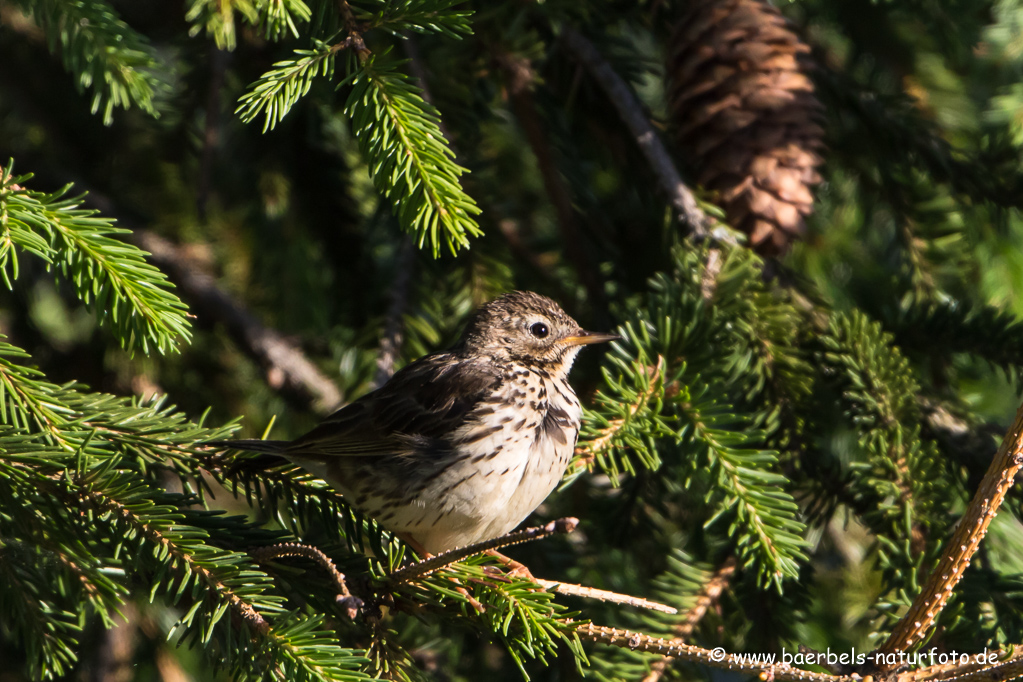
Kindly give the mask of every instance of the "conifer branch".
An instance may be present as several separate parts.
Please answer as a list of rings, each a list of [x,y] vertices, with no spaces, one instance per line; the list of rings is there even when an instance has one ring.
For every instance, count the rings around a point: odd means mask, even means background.
[[[553,521],[542,527],[534,527],[512,532],[502,536],[448,551],[392,572],[388,577],[391,582],[398,584],[420,579],[466,558],[501,548],[541,539],[557,534],[573,532],[578,524],[578,519],[568,517]]]
[[[946,354],[961,352],[970,353],[1000,367],[1010,376],[1018,376],[1023,368],[1023,324],[1017,316],[1006,310],[1001,310],[992,306],[975,306],[963,301],[947,302],[929,302],[911,307],[890,323],[900,344],[932,352],[939,347]]]
[[[77,658],[75,652],[82,621],[73,604],[60,604],[52,594],[45,594],[26,562],[20,562],[14,554],[15,548],[9,538],[0,536],[0,616],[8,623],[16,623],[18,627],[11,629],[15,640],[23,650],[30,672],[35,679],[54,679],[72,669]]]
[[[1002,158],[988,150],[969,153],[946,140],[940,126],[921,112],[917,101],[908,93],[891,94],[864,87],[850,74],[823,67],[814,72],[816,91],[823,101],[826,111],[845,111],[851,128],[842,136],[845,143],[854,142],[843,150],[848,155],[858,156],[869,150],[884,149],[889,166],[924,169],[936,182],[947,183],[956,191],[970,198],[972,203],[990,202],[1003,207],[1020,207],[1023,201],[1019,188],[1023,183],[1023,177],[1016,162],[1010,155]],[[827,64],[826,58],[819,60],[820,64]]]
[[[986,474],[938,562],[917,598],[878,651],[885,654],[903,651],[924,640],[969,564],[1006,494],[1015,481],[1015,476],[1023,466],[1023,405],[1020,405],[1015,418]],[[891,667],[881,667],[885,671]]]
[[[288,36],[299,38],[298,23],[308,23],[312,16],[312,12],[308,5],[302,0],[258,0],[257,7],[259,14],[259,23],[264,29],[264,35],[271,40],[281,40]]]
[[[188,35],[193,38],[203,32],[214,41],[217,50],[233,51],[237,45],[236,9],[248,23],[255,24],[258,20],[258,13],[254,4],[246,2],[221,2],[217,0],[192,0],[184,19],[192,25]]]
[[[406,32],[425,33],[434,33],[457,39],[473,33],[469,19],[474,12],[470,9],[457,9],[456,6],[466,4],[466,0],[364,0],[351,9],[352,16],[364,26],[366,31],[376,28],[382,28],[396,35]]]
[[[209,556],[201,558],[198,550],[205,550],[204,554],[212,554],[207,548],[191,544],[179,545],[187,529],[180,527],[174,528],[165,520],[133,509],[132,503],[121,500],[108,492],[86,488],[71,494],[77,494],[82,503],[97,512],[111,515],[129,536],[137,536],[155,555],[170,558],[183,587],[191,578],[197,580],[213,593],[259,633],[266,634],[270,628],[259,611],[220,576]],[[272,597],[264,596],[264,609],[278,601]],[[223,555],[226,565],[237,562]],[[126,486],[118,492],[138,491]],[[183,619],[187,625],[193,618],[189,615]],[[158,514],[166,510],[155,508]]]
[[[108,561],[148,587],[151,596],[164,595],[171,604],[191,606],[171,631],[206,645],[216,637],[219,646],[204,649],[218,664],[230,667],[236,675],[255,666],[273,669],[272,679],[317,682],[365,679],[356,669],[365,659],[337,645],[334,634],[322,628],[323,616],[301,617],[286,614],[268,576],[252,567],[244,554],[222,550],[208,542],[210,530],[235,536],[246,524],[227,519],[218,527],[218,515],[181,508],[190,498],[158,492],[144,483],[136,474],[118,467],[116,455],[99,462],[97,452],[90,452],[75,473],[43,478],[35,484],[22,482],[23,492],[64,503],[52,505],[54,520],[74,533],[99,539],[111,556]],[[59,466],[59,460],[51,460],[51,466]]]
[[[619,76],[591,42],[571,26],[563,26],[561,33],[561,42],[578,62],[584,65],[592,77],[605,92],[610,103],[615,107],[646,159],[661,189],[675,208],[690,234],[698,238],[705,237],[710,231],[711,221],[701,208],[691,190],[684,184],[667,151],[628,84]]]
[[[442,240],[453,255],[459,248],[469,248],[469,238],[483,234],[473,216],[479,213],[477,203],[462,190],[459,178],[466,170],[455,162],[453,153],[439,126],[439,113],[424,101],[419,91],[398,68],[393,59],[385,53],[363,58],[353,67],[350,93],[344,111],[352,119],[353,131],[361,151],[368,161],[374,185],[389,202],[402,227],[414,235],[420,249],[428,240],[434,257],[439,256]]]
[[[311,528],[324,528],[334,540],[342,540],[352,553],[366,553],[365,540],[370,540],[370,549],[384,566],[394,567],[400,563],[402,546],[371,520],[362,517],[349,507],[347,500],[330,485],[294,465],[284,462],[277,466],[257,471],[246,470],[243,463],[206,452],[197,458],[203,467],[235,497],[242,496],[248,504],[300,537]],[[374,573],[385,574],[388,570],[374,563]]]
[[[737,339],[750,328],[748,320],[734,316],[748,314],[750,292],[742,283],[755,275],[756,268],[746,250],[722,246],[722,267],[712,302],[704,296],[707,246],[691,251],[676,251],[677,269],[670,277],[664,273],[653,279],[646,309],[618,328],[625,341],[615,345],[604,371],[605,387],[598,393],[596,409],[589,411],[582,435],[583,444],[595,439],[602,450],[593,452],[604,471],[615,481],[620,469],[633,472],[632,456],[651,470],[663,465],[657,441],[674,442],[686,455],[683,481],[700,471],[712,481],[713,492],[707,495],[711,514],[705,527],[723,518],[732,519],[728,531],[736,545],[740,562],[756,566],[759,580],[780,587],[783,578],[796,576],[807,546],[797,504],[787,490],[791,482],[776,469],[778,453],[763,446],[763,433],[748,428],[747,417],[726,404],[729,387],[740,383],[734,375],[711,375],[691,367],[720,361],[752,373],[759,369],[757,363],[736,355]],[[692,357],[693,348],[714,347],[713,357]],[[790,327],[771,321],[772,332],[784,336]],[[604,443],[614,443],[616,447],[604,448]],[[656,367],[652,358],[663,358]]]
[[[72,285],[79,299],[100,316],[100,320],[111,327],[123,348],[148,352],[152,349],[165,353],[176,349],[177,341],[190,338],[186,307],[171,291],[166,276],[146,261],[144,251],[112,237],[127,234],[128,230],[114,227],[111,219],[96,216],[96,211],[78,208],[83,197],[66,198],[70,185],[55,193],[32,192],[21,185],[32,176],[13,177],[13,159],[0,173],[0,274],[9,289],[19,274],[18,251],[26,251],[43,259],[49,267],[58,269]]]
[[[375,55],[367,48],[357,18],[347,0],[338,0],[337,5],[347,37],[333,45],[316,39],[313,50],[296,50],[293,59],[276,63],[273,69],[263,74],[240,99],[236,111],[246,123],[263,113],[265,130],[272,129],[309,90],[318,77],[332,78],[336,53],[350,48],[357,58],[348,60],[348,78],[352,88],[344,109],[352,121],[354,135],[368,162],[375,187],[389,202],[403,229],[414,234],[420,248],[428,239],[435,258],[443,240],[452,253],[469,246],[469,238],[483,234],[473,216],[480,212],[474,201],[462,189],[459,178],[467,170],[458,165],[439,124],[439,115],[388,55],[389,49]],[[399,27],[447,32],[456,37],[461,30],[446,30],[460,24],[462,13],[436,12],[436,3],[432,3],[427,24],[408,23],[417,10],[407,5],[403,8],[412,12],[394,24]],[[441,15],[453,20],[451,24],[438,20]]]
[[[263,112],[264,118],[263,133],[273,129],[287,114],[298,101],[308,93],[314,81],[319,77],[329,78],[333,76],[336,54],[344,50],[352,49],[361,63],[371,55],[366,45],[347,0],[337,0],[337,7],[342,19],[346,35],[343,40],[332,44],[314,38],[312,50],[295,49],[293,59],[280,61],[274,64],[272,69],[265,73],[250,86],[250,90],[240,97],[235,112],[247,124]]]
[[[819,342],[824,349],[820,356],[826,376],[831,375],[839,388],[851,422],[859,433],[859,443],[868,461],[852,469],[852,483],[858,495],[869,502],[862,517],[878,538],[885,567],[885,580],[889,595],[915,588],[922,556],[937,549],[927,538],[936,531],[940,536],[953,500],[944,484],[946,464],[933,443],[922,439],[919,409],[916,397],[920,389],[907,359],[879,324],[870,320],[859,310],[849,314],[835,313]],[[895,618],[887,596],[881,606],[882,612]],[[895,503],[882,504],[887,498]]]
[[[60,390],[54,385],[40,382],[41,372],[12,361],[8,358],[22,359],[31,357],[21,349],[0,340],[0,422],[27,431],[38,431],[44,433],[62,446],[66,445],[60,429],[69,418],[68,409],[62,409],[54,393]]]
[[[333,74],[336,53],[352,44],[349,39],[333,44],[316,41],[312,50],[295,49],[292,59],[275,62],[271,70],[265,73],[251,85],[251,89],[240,97],[235,113],[246,123],[250,122],[262,113],[264,119],[263,132],[274,129],[301,98],[307,94],[318,77],[330,78]]]
[[[628,428],[634,418],[642,411],[661,388],[660,384],[665,364],[664,356],[658,355],[655,364],[648,368],[649,381],[637,391],[635,400],[626,405],[623,416],[609,421],[606,426],[598,429],[575,449],[573,462],[566,474],[566,478],[572,478],[583,470],[589,470],[602,454],[615,446],[624,430]],[[670,387],[665,387],[665,394],[671,391]]]
[[[219,0],[193,0],[185,18],[192,26],[188,34],[194,37],[203,31],[214,39],[217,50],[233,51],[237,45],[237,15],[249,25],[262,27],[264,36],[271,40],[280,40],[290,35],[298,39],[298,24],[310,22],[312,12],[303,0],[254,0],[250,2],[223,2]]]
[[[73,0],[15,0],[25,11],[33,14],[36,22],[45,31],[50,51],[60,53],[65,69],[75,77],[76,87],[80,90],[89,89],[93,91],[91,110],[93,115],[102,109],[104,125],[112,123],[114,108],[136,106],[152,116],[159,117],[155,99],[168,88],[154,75],[159,63],[158,55],[146,38],[123,22],[109,4],[102,0],[79,1]]]
[[[718,600],[721,594],[728,586],[737,568],[737,563],[734,556],[730,556],[722,564],[705,586],[696,603],[687,614],[685,622],[677,629],[678,637],[682,639],[689,638],[706,613]]]
[[[798,560],[806,558],[804,551],[806,544],[802,537],[803,525],[797,521],[798,507],[782,486],[787,482],[783,475],[752,466],[771,463],[776,460],[774,453],[736,448],[734,434],[713,426],[713,415],[703,410],[690,408],[685,411],[690,421],[693,437],[705,447],[718,471],[717,482],[726,496],[714,517],[705,524],[710,525],[721,516],[734,508],[735,518],[732,529],[741,524],[749,533],[736,545],[741,557],[747,561],[754,556],[758,556],[761,579],[779,586],[784,577],[795,577],[798,572]]]
[[[191,457],[197,451],[194,442],[227,436],[233,428],[208,429],[190,422],[172,407],[165,407],[162,398],[141,406],[126,398],[83,392],[78,384],[71,383],[60,386],[42,380],[38,371],[13,362],[10,358],[29,357],[21,349],[0,341],[0,423],[17,429],[5,436],[9,458],[18,438],[24,439],[26,450],[44,447],[31,441],[40,433],[45,443],[56,444],[62,453],[73,453],[89,446],[99,446],[111,451],[122,452],[145,464],[165,465],[168,461],[184,478],[190,471]]]
[[[222,323],[239,347],[263,366],[268,386],[304,408],[324,416],[334,410],[345,400],[338,387],[305,354],[303,350],[279,331],[260,322],[248,308],[217,285],[214,279],[191,259],[184,248],[148,229],[129,225],[125,239],[142,249],[150,261],[168,275],[195,310],[197,319]],[[110,198],[96,191],[89,191],[86,202],[106,213],[120,215],[120,211]]]
[[[553,594],[536,588],[530,581],[522,580],[507,582],[484,580],[476,582],[476,594],[485,610],[478,617],[485,622],[491,631],[503,641],[508,651],[523,673],[522,660],[527,657],[546,663],[546,656],[557,656],[555,637],[559,637],[571,647],[572,643],[559,621],[559,616],[563,617],[566,609],[553,601]]]

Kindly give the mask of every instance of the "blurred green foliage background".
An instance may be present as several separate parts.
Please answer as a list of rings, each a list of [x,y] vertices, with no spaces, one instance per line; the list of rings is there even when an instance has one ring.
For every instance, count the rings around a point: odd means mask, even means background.
[[[557,300],[588,329],[611,329],[650,305],[648,280],[665,271],[681,282],[700,263],[677,256],[695,248],[611,102],[559,38],[566,26],[584,32],[632,89],[669,148],[685,180],[692,182],[693,159],[673,146],[664,65],[685,0],[468,2],[352,0],[369,51],[392,58],[390,67],[437,109],[465,194],[475,202],[479,233],[453,254],[442,230],[437,252],[408,232],[358,142],[350,114],[355,50],[339,50],[332,73],[309,80],[309,91],[266,133],[262,117],[243,123],[238,103],[261,77],[298,50],[320,50],[341,34],[336,2],[303,3],[244,0],[150,1],[0,0],[0,160],[12,159],[33,190],[52,192],[71,182],[85,205],[171,249],[156,258],[193,311],[193,337],[174,354],[150,355],[125,351],[39,258],[21,257],[17,287],[0,290],[0,329],[53,382],[82,381],[96,391],[145,397],[163,393],[186,414],[220,426],[244,414],[240,435],[257,438],[274,418],[273,438],[294,438],[315,424],[330,408],[323,395],[295,389],[225,314],[180,280],[179,270],[211,279],[250,320],[276,331],[349,401],[374,388],[395,367],[452,343],[473,306],[513,288],[539,291]],[[930,558],[971,493],[1019,399],[1023,302],[1023,3],[1011,0],[795,0],[777,4],[812,49],[813,79],[823,108],[824,164],[807,233],[785,256],[752,265],[769,291],[835,316],[861,314],[892,336],[923,396],[941,402],[978,440],[967,447],[941,442],[942,485],[955,486],[923,552],[897,550]],[[895,578],[869,522],[857,517],[849,498],[809,483],[830,477],[807,466],[808,455],[844,471],[864,456],[862,421],[843,422],[842,388],[823,392],[834,400],[791,407],[795,426],[782,429],[758,412],[768,389],[757,388],[745,409],[768,434],[759,445],[780,453],[779,471],[793,480],[812,552],[781,596],[763,587],[752,568],[725,595],[697,641],[756,651],[795,641],[818,647],[868,647],[888,624],[882,595],[911,599],[916,578]],[[692,595],[729,552],[686,501],[688,480],[638,466],[619,490],[597,471],[558,495],[540,511],[544,519],[569,514],[591,519],[587,550],[558,539],[515,551],[539,575],[562,571],[566,579],[646,595],[658,571],[690,577],[668,590]],[[213,680],[199,653],[165,643],[177,612],[141,599],[126,607],[130,625],[116,639],[94,622],[82,633],[82,658],[65,679]],[[978,646],[1019,643],[1020,621],[999,609],[1018,609],[1023,571],[1019,498],[995,525],[975,581],[963,587],[986,614],[983,626],[950,619],[945,643],[960,636]],[[469,628],[435,635],[408,617],[394,624],[420,675],[433,679],[520,679],[503,648]],[[75,26],[99,25],[89,12],[106,13],[117,29],[107,54],[126,60],[113,86],[74,35]],[[829,371],[813,336],[829,334],[798,315],[785,311],[793,352],[824,375]],[[591,408],[604,384],[601,352],[586,352],[572,381]],[[20,682],[24,651],[0,629],[0,682]],[[535,680],[578,676],[571,655],[528,667]],[[642,679],[650,665],[608,657],[602,675]],[[711,377],[726,362],[695,342],[683,355]],[[628,621],[617,608],[570,602],[595,619]],[[446,15],[438,31],[401,18],[416,11]],[[297,27],[273,29],[266,17],[289,7]],[[222,490],[214,504],[264,519]],[[517,68],[527,73],[529,100],[515,102]],[[740,407],[740,390],[731,383],[713,398]],[[997,573],[1000,587],[978,595],[979,585]],[[688,678],[708,673],[680,667],[667,673]],[[956,448],[980,458],[972,463],[948,454]],[[715,198],[693,186],[707,212]],[[879,334],[870,356],[888,347]]]

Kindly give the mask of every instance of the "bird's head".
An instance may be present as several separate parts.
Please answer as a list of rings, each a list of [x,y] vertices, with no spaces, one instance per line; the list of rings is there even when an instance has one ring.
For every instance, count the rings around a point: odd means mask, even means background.
[[[513,291],[483,305],[472,316],[462,336],[461,345],[468,351],[489,356],[500,362],[517,362],[542,367],[554,373],[568,372],[579,350],[584,345],[619,339],[618,335],[585,331],[551,299],[532,292]]]

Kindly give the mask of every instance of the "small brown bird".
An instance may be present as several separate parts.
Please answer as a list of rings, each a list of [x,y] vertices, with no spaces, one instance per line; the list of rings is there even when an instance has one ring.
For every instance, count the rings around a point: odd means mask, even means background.
[[[572,455],[580,427],[581,407],[566,377],[581,346],[618,339],[618,335],[586,332],[552,300],[534,293],[514,291],[481,306],[470,319],[458,343],[449,350],[422,357],[395,374],[385,385],[336,412],[314,429],[294,441],[241,440],[215,444],[281,456],[324,479],[341,492],[351,505],[408,541],[416,549],[434,554],[500,536],[512,530],[544,501],[562,477]]]

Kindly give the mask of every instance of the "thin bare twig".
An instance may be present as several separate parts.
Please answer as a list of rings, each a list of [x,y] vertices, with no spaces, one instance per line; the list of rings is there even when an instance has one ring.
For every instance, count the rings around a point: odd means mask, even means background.
[[[678,613],[676,608],[642,598],[586,586],[543,579],[533,577],[533,582],[545,588],[546,591],[553,591],[559,594],[595,599],[601,601],[626,605],[672,614]]]
[[[454,563],[468,557],[501,548],[548,537],[555,534],[572,532],[578,526],[578,518],[567,517],[553,521],[542,527],[532,527],[464,547],[451,550],[429,558],[393,572],[388,576],[390,580],[396,583],[406,582],[427,576]]]
[[[638,632],[587,623],[575,623],[568,619],[565,624],[576,625],[575,631],[581,639],[629,649],[661,654],[689,662],[703,664],[711,667],[758,673],[759,679],[769,682],[868,682],[873,678],[856,675],[835,675],[804,670],[785,663],[757,661],[752,657],[727,653],[721,647],[711,650],[651,636]],[[1023,652],[1010,653],[1001,651],[988,654],[997,661],[989,664],[977,663],[975,657],[969,656],[969,662],[935,665],[894,675],[887,682],[1005,682],[1023,675]]]
[[[709,609],[718,599],[729,583],[736,570],[736,561],[734,556],[730,556],[714,574],[704,587],[695,605],[690,609],[684,622],[675,629],[676,638],[672,642],[681,643],[691,637],[696,627]],[[667,656],[656,662],[651,667],[651,672],[644,678],[643,682],[658,682],[667,670],[674,658]]]
[[[425,577],[454,563],[470,556],[490,552],[497,549],[529,541],[541,539],[560,533],[570,533],[578,526],[578,519],[567,517],[550,522],[547,526],[528,528],[486,541],[448,551],[398,570],[388,576],[396,584]],[[578,596],[670,613],[677,613],[675,608],[645,599],[585,586],[536,578],[529,574],[529,579],[546,590],[566,595]],[[513,562],[520,568],[526,568],[517,562]],[[495,553],[499,558],[508,559]]]
[[[321,550],[313,546],[300,543],[282,543],[276,545],[260,548],[249,553],[258,563],[264,563],[272,559],[280,557],[304,557],[314,561],[327,571],[331,577],[338,594],[337,600],[345,610],[350,619],[354,619],[363,605],[363,601],[357,597],[353,596],[346,585],[344,574],[338,571],[332,560]]]
[[[784,663],[769,663],[755,662],[734,654],[728,654],[719,648],[711,650],[682,643],[677,640],[668,640],[633,631],[586,623],[578,626],[576,633],[583,639],[628,649],[660,654],[693,663],[699,663],[723,669],[761,673],[761,679],[779,682],[846,682],[855,679],[803,670]]]
[[[689,662],[730,670],[758,673],[758,678],[767,682],[854,682],[871,680],[858,675],[835,675],[804,670],[785,663],[758,661],[751,657],[727,653],[721,647],[711,650],[651,636],[638,632],[581,622],[575,631],[581,639],[629,649],[661,654]],[[1023,675],[1023,653],[994,652],[999,661],[989,664],[978,664],[971,655],[968,663],[936,665],[898,674],[890,678],[888,682],[1004,682]]]
[[[940,560],[913,604],[878,651],[881,655],[904,651],[925,638],[969,564],[1006,494],[1014,482],[1016,473],[1023,467],[1023,405],[1021,405],[1014,420],[980,485],[959,523]],[[879,670],[890,671],[895,666],[880,665]]]
[[[997,656],[1004,659],[990,665],[985,666],[978,664],[934,666],[910,673],[900,674],[895,682],[998,682],[1015,679],[1023,675],[1023,653],[1017,649],[1013,654],[1008,655],[1004,652],[998,652]],[[909,679],[911,673],[913,677]]]
[[[561,42],[578,62],[584,65],[592,77],[605,92],[610,102],[616,109],[649,163],[661,189],[668,197],[691,234],[698,237],[705,237],[709,234],[710,219],[700,208],[693,193],[683,182],[668,153],[630,87],[614,70],[591,42],[572,27],[566,25],[561,32]]]
[[[336,50],[352,48],[355,52],[362,63],[370,56],[371,52],[367,47],[360,31],[349,3],[345,0],[337,0],[338,8],[342,18],[347,35],[346,39],[336,46]]]
[[[517,225],[514,220],[505,218],[498,222],[498,228],[506,240],[513,254],[533,268],[553,290],[562,294],[558,297],[567,300],[568,296],[564,291],[563,282],[539,256],[528,248],[518,233]],[[422,91],[422,96],[427,103],[437,106],[429,87],[427,80],[429,73],[421,54],[418,41],[414,34],[405,33],[401,44],[409,60],[409,69]],[[463,161],[455,146],[453,137],[448,130],[442,118],[438,123],[439,128],[455,153],[455,160],[460,163]],[[484,208],[484,216],[490,212]]]

